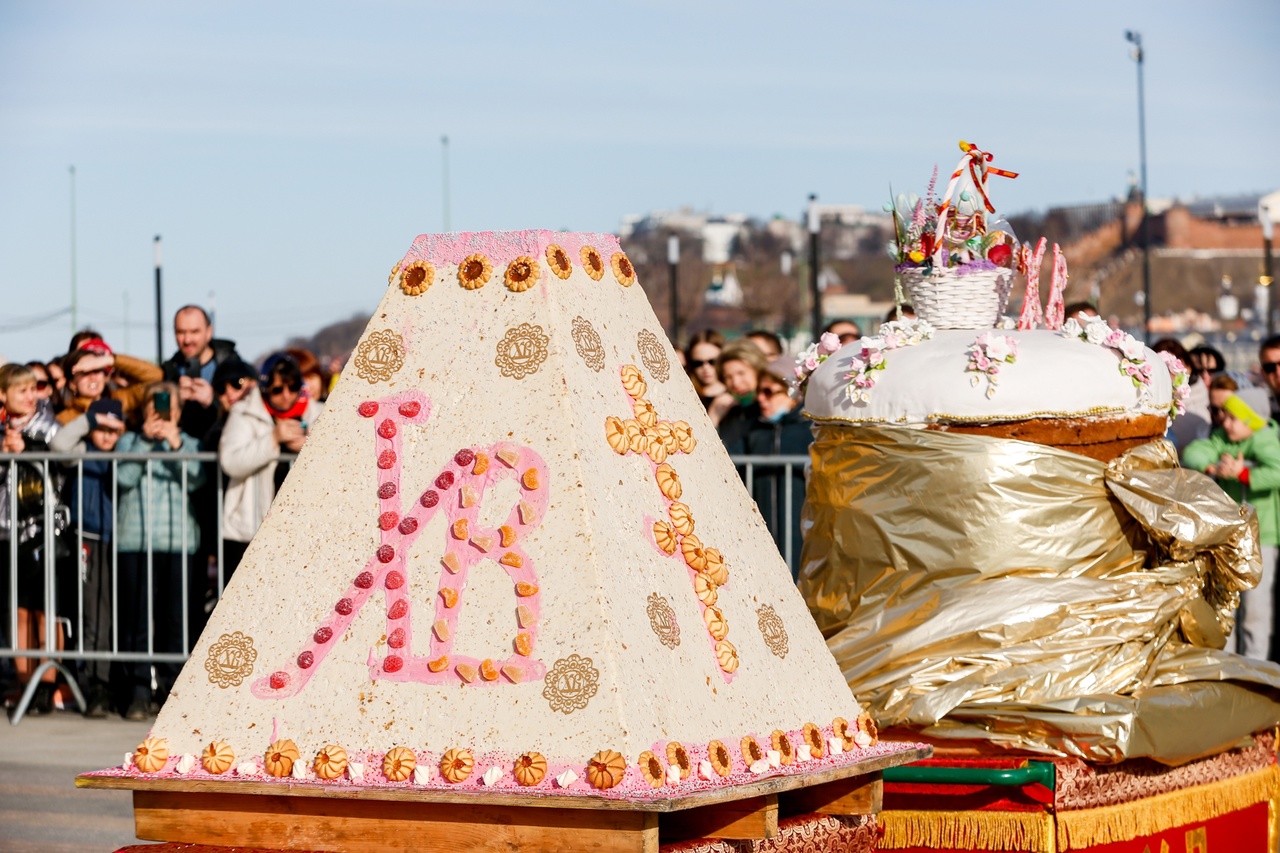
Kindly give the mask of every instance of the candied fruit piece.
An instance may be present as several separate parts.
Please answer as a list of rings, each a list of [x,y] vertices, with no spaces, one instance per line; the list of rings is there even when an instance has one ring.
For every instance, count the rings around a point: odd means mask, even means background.
[[[271,674],[269,681],[271,688],[278,690],[282,689],[288,684],[289,680],[288,674],[282,671],[276,671]]]
[[[395,465],[397,458],[395,451],[388,449],[380,452],[377,462],[378,469],[386,470],[391,468]]]
[[[384,671],[391,673],[397,672],[403,667],[403,659],[396,655],[389,655],[384,659],[383,666]]]
[[[496,456],[506,465],[512,469],[519,463],[519,452],[506,448],[497,451]]]
[[[399,532],[404,535],[412,534],[418,528],[418,522],[415,518],[407,517],[402,519],[398,527]]]
[[[475,454],[472,450],[463,448],[455,454],[454,461],[461,467],[465,467],[472,464],[475,459]]]
[[[405,642],[405,632],[403,628],[397,628],[388,635],[387,642],[389,648],[398,649],[404,646]]]
[[[437,505],[439,501],[439,494],[433,490],[428,490],[420,497],[420,504],[425,508],[431,508]]]
[[[501,547],[510,547],[516,541],[517,535],[514,529],[508,525],[504,525],[499,528],[500,541]]]
[[[448,622],[443,619],[436,621],[433,626],[433,630],[438,639],[443,642],[448,640],[451,634]]]
[[[521,679],[523,675],[523,670],[519,667],[508,664],[501,667],[501,673],[509,680],[514,683],[518,683]]]
[[[391,439],[397,434],[397,428],[395,422],[389,418],[383,420],[378,427],[378,434],[385,439]]]
[[[398,523],[399,519],[398,513],[393,511],[383,512],[379,517],[379,526],[381,530],[388,531],[395,527]]]
[[[449,660],[448,656],[442,656],[429,662],[428,663],[428,668],[431,672],[436,673],[440,672],[447,668]]]
[[[451,573],[457,573],[460,569],[460,562],[455,552],[450,551],[445,554],[441,562]]]
[[[524,487],[529,490],[536,490],[539,486],[539,481],[537,471],[533,468],[528,468],[521,477],[521,482]]]
[[[483,553],[488,553],[492,548],[494,544],[494,540],[493,536],[484,535],[480,536],[475,536],[471,538],[471,544]]]
[[[300,653],[297,659],[298,666],[302,669],[309,669],[314,663],[314,653],[308,650]]]
[[[456,519],[451,528],[451,531],[454,538],[460,540],[464,540],[468,538],[468,523],[466,518]]]
[[[358,408],[358,413],[363,417],[369,418],[376,414],[379,408],[379,403],[372,401],[365,401],[360,404]]]
[[[387,614],[389,619],[399,619],[404,617],[408,611],[408,603],[403,599],[399,599],[390,605]]]
[[[517,634],[514,642],[514,646],[517,653],[523,656],[527,656],[531,654],[532,650],[532,640],[530,635],[526,632],[521,632]]]
[[[521,523],[527,525],[531,524],[536,517],[536,510],[532,505],[526,501],[522,500],[518,504],[518,512]]]
[[[485,659],[480,666],[480,674],[483,679],[487,681],[492,681],[497,679],[499,672],[497,665],[490,659]]]
[[[459,500],[461,508],[468,508],[477,504],[479,499],[478,491],[471,485],[464,484],[460,489]]]
[[[489,464],[489,460],[487,456],[483,454],[476,454],[474,465],[472,471],[473,474],[478,475],[485,473],[487,471]]]
[[[523,605],[517,606],[517,620],[520,627],[527,628],[532,626],[536,621],[531,609]]]
[[[528,597],[534,595],[538,592],[538,587],[534,584],[521,581],[523,582],[517,582],[515,586],[517,595],[521,597]]]
[[[458,674],[465,682],[470,683],[475,680],[477,673],[476,667],[468,664],[459,664],[455,669]]]
[[[342,615],[348,615],[352,613],[353,607],[353,602],[348,598],[341,598],[335,606],[335,611]]]
[[[446,608],[451,608],[455,607],[458,601],[458,594],[456,590],[448,587],[441,587],[439,594]]]
[[[389,545],[382,545],[377,550],[376,555],[378,560],[383,563],[390,563],[395,557],[395,551],[393,547]]]
[[[435,479],[435,485],[442,490],[447,490],[453,486],[455,479],[454,474],[449,471],[444,471]]]
[[[499,563],[514,568],[521,568],[523,565],[523,560],[520,555],[513,552],[506,552],[499,559]]]
[[[383,500],[388,500],[394,497],[397,493],[397,487],[395,483],[388,481],[380,485],[378,491],[378,497]]]
[[[387,589],[397,589],[404,585],[405,578],[402,573],[395,571],[390,571],[385,578],[384,584]]]
[[[371,587],[373,583],[373,574],[368,571],[363,571],[354,579],[354,585],[362,589],[367,589]]]
[[[399,413],[405,417],[412,418],[417,416],[421,410],[421,404],[415,400],[411,400],[400,404],[398,409]]]
[[[322,626],[316,630],[312,637],[317,644],[323,644],[328,642],[332,637],[333,633],[332,629],[326,626]]]

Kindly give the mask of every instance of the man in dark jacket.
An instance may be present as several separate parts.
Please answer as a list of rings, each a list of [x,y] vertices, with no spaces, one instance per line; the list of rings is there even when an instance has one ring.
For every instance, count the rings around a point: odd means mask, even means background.
[[[212,385],[213,376],[218,367],[229,360],[241,361],[233,341],[214,339],[211,321],[207,313],[199,306],[187,305],[175,312],[174,331],[178,351],[162,365],[165,380],[178,384],[182,409],[179,424],[181,430],[192,436],[203,436],[218,418],[217,403]]]
[[[798,401],[789,396],[786,372],[795,364],[790,358],[784,357],[775,360],[759,375],[755,401],[744,409],[745,432],[725,447],[734,456],[781,456],[806,455],[813,438],[809,424],[802,418]],[[790,566],[794,578],[798,570],[801,544],[801,511],[805,497],[805,465],[753,465],[750,479],[752,495],[779,550]],[[786,494],[790,480],[790,495]]]

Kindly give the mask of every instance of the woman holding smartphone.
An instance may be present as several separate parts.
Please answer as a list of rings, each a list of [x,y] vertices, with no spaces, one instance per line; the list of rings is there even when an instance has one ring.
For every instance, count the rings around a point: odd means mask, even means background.
[[[160,461],[144,462],[120,462],[117,474],[118,495],[117,522],[118,543],[120,643],[122,651],[146,651],[149,613],[155,627],[154,652],[183,652],[183,609],[196,600],[202,609],[206,570],[194,558],[200,533],[188,498],[203,482],[204,470],[199,460]],[[196,452],[199,442],[179,429],[178,387],[172,383],[161,382],[147,387],[143,403],[144,420],[140,432],[127,432],[115,448],[120,453],[146,453]],[[151,665],[144,663],[126,664],[128,689],[126,719],[139,720],[151,714]],[[162,705],[180,669],[178,663],[156,664],[157,703]],[[189,594],[184,602],[183,593],[184,574]],[[188,627],[198,624],[188,613]],[[197,637],[187,636],[188,650]],[[150,560],[150,583],[148,587],[148,556]]]

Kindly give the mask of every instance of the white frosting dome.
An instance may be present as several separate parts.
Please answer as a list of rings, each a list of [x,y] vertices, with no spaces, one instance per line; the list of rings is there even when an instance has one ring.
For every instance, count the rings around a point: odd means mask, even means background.
[[[1160,356],[1148,348],[1142,350],[1152,374],[1149,386],[1137,386],[1120,368],[1122,357],[1117,350],[1045,330],[1020,331],[988,330],[991,334],[1006,335],[1017,341],[1016,361],[1001,365],[995,392],[988,398],[986,380],[972,384],[975,373],[967,372],[970,349],[984,330],[941,330],[919,344],[884,351],[884,369],[873,371],[875,381],[866,401],[854,402],[847,393],[851,360],[861,353],[862,342],[854,342],[834,353],[811,374],[805,398],[805,415],[815,420],[924,426],[935,422],[970,423],[1002,422],[1035,418],[1110,417],[1169,413],[1173,394],[1171,376]]]

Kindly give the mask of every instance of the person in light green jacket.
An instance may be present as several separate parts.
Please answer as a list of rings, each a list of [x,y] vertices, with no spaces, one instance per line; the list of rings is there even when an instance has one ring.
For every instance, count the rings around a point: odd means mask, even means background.
[[[1238,502],[1253,506],[1257,514],[1263,566],[1262,578],[1256,588],[1243,592],[1235,635],[1239,653],[1251,658],[1268,659],[1273,629],[1273,592],[1280,541],[1280,428],[1262,414],[1270,410],[1265,390],[1253,388],[1234,391],[1224,388],[1211,388],[1211,405],[1221,416],[1221,425],[1213,429],[1208,438],[1190,442],[1183,453],[1183,465],[1214,477],[1225,492]]]
[[[117,521],[120,649],[143,652],[148,649],[147,630],[149,612],[155,625],[152,649],[156,652],[184,652],[194,645],[196,636],[187,636],[187,646],[183,646],[183,610],[187,609],[188,635],[195,622],[190,611],[197,596],[202,608],[206,568],[193,558],[199,541],[199,530],[190,505],[190,496],[204,481],[204,468],[198,460],[166,460],[162,458],[150,462],[120,461],[117,471]],[[145,419],[140,432],[126,432],[116,447],[118,453],[195,453],[198,449],[198,440],[181,432],[178,423],[181,407],[177,386],[163,381],[148,387],[144,400]],[[131,690],[126,719],[143,719],[149,714],[151,703],[151,664],[136,662],[125,665]],[[158,690],[155,698],[162,704],[181,667],[172,663],[156,664]],[[182,595],[184,575],[187,581],[187,596]]]

